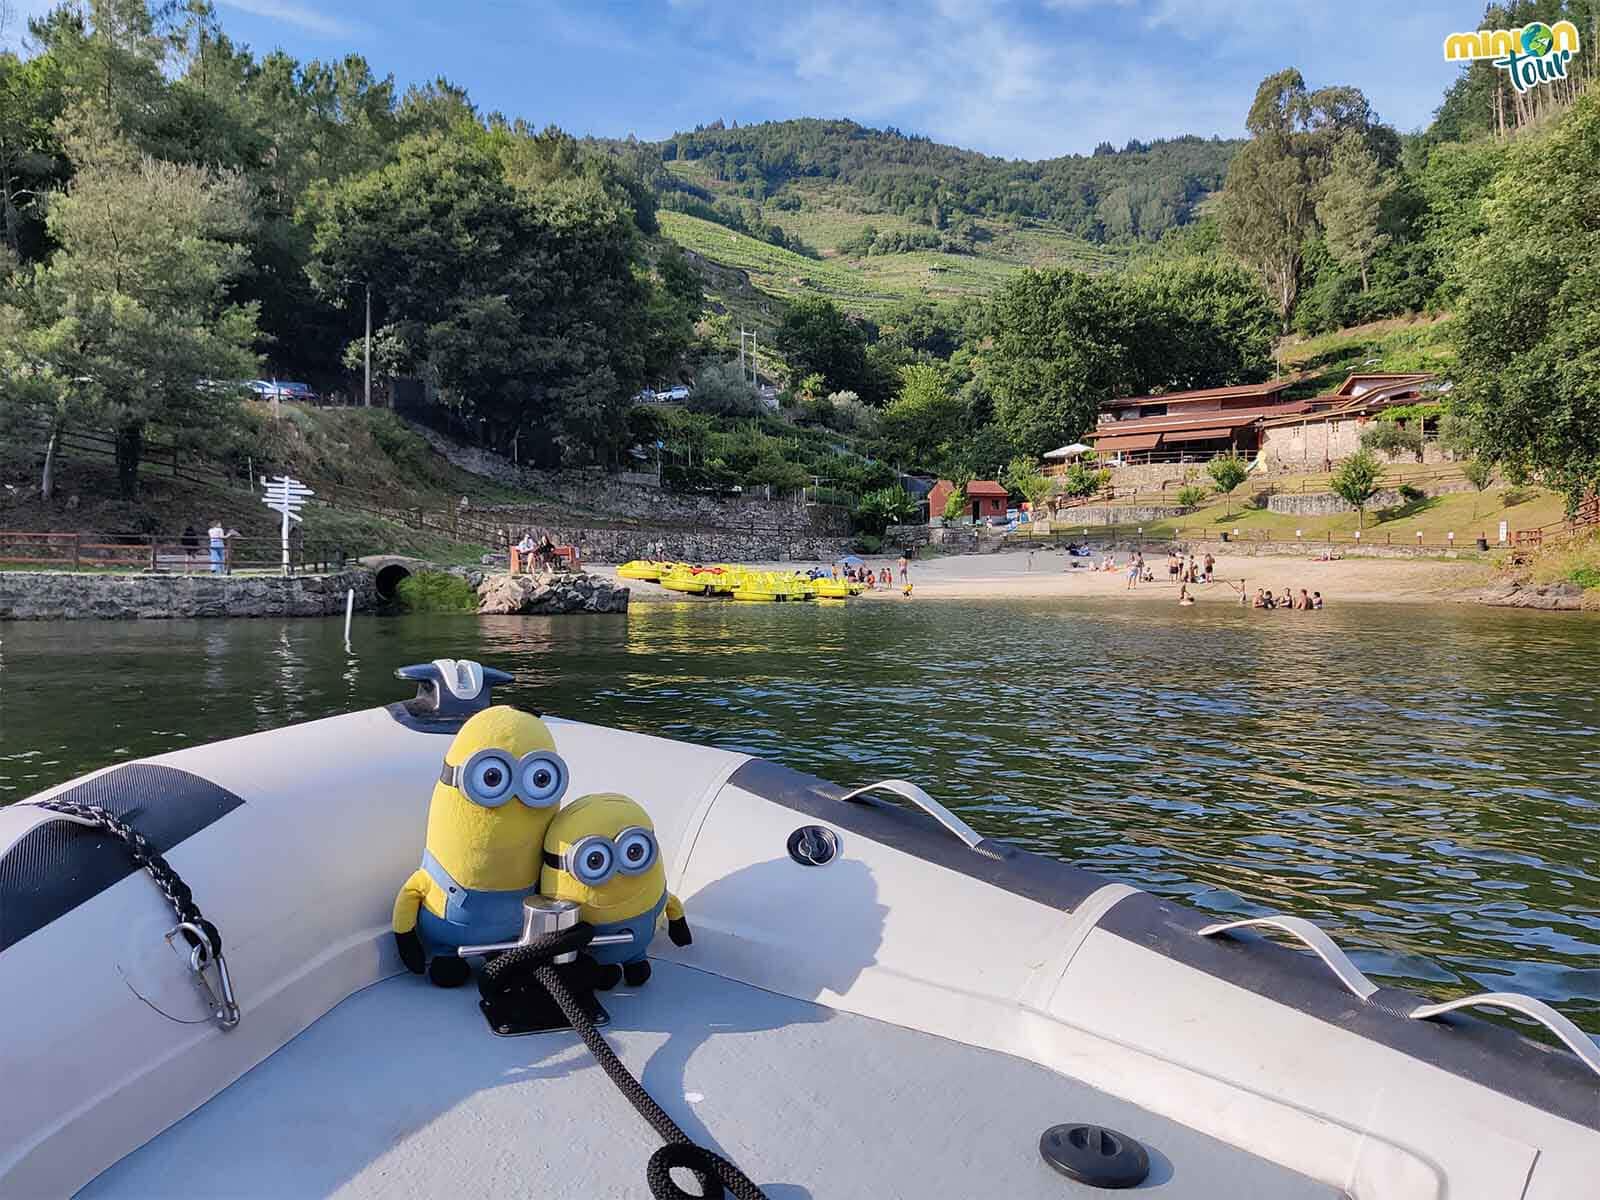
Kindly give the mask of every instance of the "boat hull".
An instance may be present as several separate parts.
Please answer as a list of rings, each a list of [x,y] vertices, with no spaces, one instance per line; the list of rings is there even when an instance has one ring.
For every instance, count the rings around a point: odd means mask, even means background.
[[[1386,990],[1381,1003],[1356,1002],[1317,959],[1262,940],[1200,937],[1206,916],[1066,864],[987,842],[973,850],[932,819],[894,806],[842,801],[843,788],[746,755],[550,718],[557,748],[571,768],[574,792],[622,791],[651,812],[673,892],[683,898],[696,939],[682,949],[658,939],[655,956],[735,984],[1028,1063],[1358,1200],[1428,1200],[1515,1196],[1547,1200],[1585,1195],[1600,1157],[1600,1113],[1594,1079],[1574,1058],[1470,1017],[1445,1024],[1403,1019],[1404,995]],[[202,1105],[354,994],[403,972],[388,928],[395,889],[416,867],[429,799],[452,728],[420,726],[396,706],[298,725],[145,760],[235,799],[162,851],[222,933],[244,1019],[229,1033],[209,1021],[182,963],[162,939],[172,915],[148,876],[130,871],[67,904],[0,948],[0,995],[6,996],[3,1072],[9,1093],[30,1102],[0,1106],[0,1195],[68,1195]],[[26,804],[0,809],[0,869],[44,860],[11,852],[42,830],[60,841],[47,882],[82,878],[72,839],[52,815]],[[74,784],[136,806],[145,821],[176,793],[120,767]],[[840,851],[824,868],[804,865],[785,848],[808,825],[831,831]],[[864,1159],[815,1194],[889,1194]],[[392,1085],[367,1096],[392,1129],[428,1125],[396,1118]],[[417,1004],[456,1000],[409,976],[384,986],[414,988]],[[951,1130],[893,1125],[893,1139],[948,1141]],[[443,1041],[423,1058],[441,1065],[472,1053]],[[439,1106],[490,1104],[495,1083],[477,1097],[440,1095]],[[990,1084],[970,1076],[968,1104],[983,1109]],[[1039,1111],[1035,1134],[1070,1112]],[[470,1020],[448,1037],[489,1037]],[[284,1129],[254,1129],[257,1142],[287,1138]]]

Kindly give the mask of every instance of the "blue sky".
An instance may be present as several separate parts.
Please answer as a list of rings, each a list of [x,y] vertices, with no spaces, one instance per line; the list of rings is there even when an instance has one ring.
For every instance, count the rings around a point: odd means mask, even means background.
[[[635,3],[481,0],[215,0],[226,29],[260,53],[278,46],[300,58],[331,57],[354,50],[404,85],[441,74],[467,87],[480,107],[584,133],[655,138],[717,118],[743,123],[804,115],[849,117],[1008,157],[1034,158],[1091,150],[1097,143],[1187,133],[1237,135],[1255,86],[1270,71],[1296,64],[1312,86],[1346,82],[1363,88],[1383,118],[1405,131],[1425,125],[1456,69],[1442,61],[1444,35],[1476,26],[1482,4],[1381,0],[1322,2],[1235,0],[793,0],[639,0]],[[48,0],[8,0],[23,13],[47,8]]]

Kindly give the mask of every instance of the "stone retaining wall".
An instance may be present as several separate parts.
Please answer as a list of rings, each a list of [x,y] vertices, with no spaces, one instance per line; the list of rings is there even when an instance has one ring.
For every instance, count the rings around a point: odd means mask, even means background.
[[[1067,532],[1084,527],[1151,524],[1184,516],[1194,510],[1185,507],[1149,505],[1141,506],[1090,506],[1086,505],[1062,510],[1049,520],[1051,529]]]
[[[1193,540],[1172,539],[1172,544],[1186,553],[1202,554],[1210,552],[1218,556],[1285,556],[1309,559],[1329,549],[1329,543],[1308,538],[1303,541],[1278,541],[1197,539]],[[1345,558],[1446,558],[1479,559],[1483,557],[1475,548],[1475,539],[1462,537],[1455,549],[1433,545],[1419,547],[1415,544],[1396,542],[1363,544],[1341,541],[1332,547],[1334,553]]]
[[[1306,516],[1326,516],[1354,512],[1355,508],[1332,492],[1296,493],[1271,494],[1266,501],[1268,510],[1275,513]],[[1386,508],[1402,506],[1407,502],[1398,490],[1384,490],[1375,494],[1368,503],[1367,510],[1371,512]],[[1429,496],[1459,493],[1471,490],[1471,485],[1464,480],[1431,481],[1424,490]]]
[[[842,536],[850,532],[848,511],[831,505],[807,505],[800,494],[775,498],[754,494],[734,498],[679,494],[656,487],[654,476],[594,469],[544,471],[521,467],[500,456],[479,448],[464,446],[421,424],[409,425],[452,464],[471,473],[538,494],[566,507],[591,510],[595,515],[661,526],[696,526],[773,532],[798,529],[807,534]],[[487,514],[518,531],[523,527],[543,528],[550,514],[536,506],[473,506],[471,512],[480,522]]]
[[[328,574],[296,577],[144,574],[105,574],[58,572],[0,572],[0,620],[57,619],[183,619],[223,617],[316,617],[343,614],[348,588],[356,591],[355,607],[362,612],[375,606],[374,575],[363,568]]]
[[[670,560],[701,563],[730,562],[834,561],[851,550],[852,539],[804,532],[749,532],[733,530],[631,527],[627,529],[553,528],[548,531],[557,544],[578,546],[582,562],[617,563],[653,556],[652,546],[660,543],[663,556]]]

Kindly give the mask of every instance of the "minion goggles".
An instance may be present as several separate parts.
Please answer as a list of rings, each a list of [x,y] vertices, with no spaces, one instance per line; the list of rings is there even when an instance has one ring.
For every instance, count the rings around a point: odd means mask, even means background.
[[[567,790],[569,771],[564,759],[554,751],[534,751],[517,760],[503,750],[486,748],[473,753],[462,765],[443,763],[439,778],[442,783],[460,790],[471,803],[488,808],[496,808],[505,804],[514,793],[528,808],[547,808],[557,805]]]
[[[580,882],[591,887],[602,885],[619,872],[625,875],[640,875],[654,865],[658,856],[657,843],[652,831],[640,826],[631,826],[620,831],[614,840],[598,835],[591,835],[580,839],[560,855],[544,851],[544,864],[554,869],[567,872]]]

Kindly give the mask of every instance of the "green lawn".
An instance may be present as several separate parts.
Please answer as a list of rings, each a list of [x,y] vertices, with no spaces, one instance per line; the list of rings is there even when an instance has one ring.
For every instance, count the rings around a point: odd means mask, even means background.
[[[1533,528],[1560,521],[1565,511],[1561,494],[1538,488],[1507,489],[1494,487],[1484,493],[1452,493],[1366,514],[1362,539],[1374,543],[1414,543],[1419,529],[1428,545],[1445,544],[1449,532],[1455,532],[1457,546],[1468,549],[1480,533],[1487,535],[1492,545],[1497,539],[1499,521],[1506,520],[1510,531]],[[1244,537],[1295,540],[1297,529],[1307,542],[1327,539],[1330,534],[1347,541],[1359,527],[1356,513],[1317,517],[1282,514],[1245,506],[1248,493],[1242,486],[1231,502],[1219,500],[1183,516],[1142,526],[1150,537],[1214,537],[1226,530]],[[1071,530],[1070,510],[1057,527]]]

